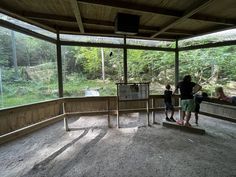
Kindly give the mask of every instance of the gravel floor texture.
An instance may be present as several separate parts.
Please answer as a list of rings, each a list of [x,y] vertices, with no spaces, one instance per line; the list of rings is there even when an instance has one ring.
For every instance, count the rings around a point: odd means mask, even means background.
[[[127,114],[121,116],[121,129],[116,129],[116,116],[112,117],[112,122],[113,128],[107,128],[107,116],[93,116],[75,117],[68,119],[70,131],[66,132],[63,126],[63,120],[57,123],[16,140],[0,146],[0,177],[236,177],[236,124],[234,123],[200,115],[199,120],[199,127],[205,129],[206,135],[200,135],[164,127],[161,125],[146,126],[146,118],[145,114],[133,113]],[[165,114],[156,114],[157,121],[161,122]]]

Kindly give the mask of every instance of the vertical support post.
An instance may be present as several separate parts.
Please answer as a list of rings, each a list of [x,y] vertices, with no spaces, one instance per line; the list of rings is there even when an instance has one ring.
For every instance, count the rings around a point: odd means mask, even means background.
[[[175,85],[177,85],[179,81],[179,50],[178,43],[178,39],[176,39],[176,43],[175,54]]]
[[[111,128],[110,114],[110,99],[108,97],[107,104],[108,118],[108,127]]]
[[[175,54],[175,85],[176,87],[179,81],[179,52],[178,39],[176,39],[176,43]],[[179,112],[179,116],[181,120],[181,114],[182,114],[180,109]],[[179,107],[180,105],[180,98],[179,100]]]
[[[124,76],[124,83],[127,83],[128,79],[126,78],[128,77],[127,70],[127,52],[126,39],[126,35],[124,35],[124,44],[123,55],[124,59],[123,62]]]
[[[147,120],[148,126],[151,126],[149,116],[149,99],[147,99],[146,104],[147,116]]]
[[[56,44],[57,54],[57,61],[58,77],[58,85],[59,97],[63,97],[63,83],[62,68],[62,62],[61,47],[60,40],[59,31],[57,31],[57,40]]]
[[[152,110],[153,108],[152,114],[153,124],[156,124],[155,115],[155,99],[156,98],[152,97]]]
[[[68,123],[66,115],[65,115],[64,120],[64,127],[66,131],[69,131]],[[63,114],[65,114],[65,107],[65,102],[62,103]]]
[[[58,94],[61,99],[63,96],[63,82],[62,65],[62,57],[61,52],[60,35],[58,30],[57,32],[57,39],[56,43],[57,59],[57,63],[58,79]],[[64,127],[66,131],[69,131],[67,118],[65,115],[64,120]],[[65,104],[63,99],[62,107],[60,113],[61,111],[64,115],[65,113]]]
[[[146,104],[147,110],[147,114],[148,126],[151,126],[150,122],[149,111],[149,85],[148,83],[148,88],[147,93],[148,91],[147,98],[147,106]]]
[[[120,97],[119,92],[119,84],[117,84],[117,128],[120,128],[120,124],[119,115],[119,95]]]
[[[2,70],[0,66],[0,87],[1,101],[1,106],[0,107],[3,108],[3,87],[2,84],[3,86],[2,79]]]
[[[102,78],[104,82],[105,80],[105,72],[104,59],[104,50],[105,49],[101,48],[101,52],[102,62]]]

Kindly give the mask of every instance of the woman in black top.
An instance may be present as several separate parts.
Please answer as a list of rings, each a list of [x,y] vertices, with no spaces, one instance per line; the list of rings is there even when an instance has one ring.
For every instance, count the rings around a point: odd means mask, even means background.
[[[179,82],[176,87],[175,92],[176,93],[178,89],[180,90],[181,106],[181,110],[183,111],[183,115],[182,120],[186,120],[185,121],[184,125],[187,126],[191,126],[191,124],[189,122],[191,115],[191,111],[192,113],[195,109],[195,106],[193,96],[193,94],[197,93],[202,87],[198,84],[195,83],[191,81],[191,77],[190,75],[186,75],[185,77],[184,75],[183,81]]]

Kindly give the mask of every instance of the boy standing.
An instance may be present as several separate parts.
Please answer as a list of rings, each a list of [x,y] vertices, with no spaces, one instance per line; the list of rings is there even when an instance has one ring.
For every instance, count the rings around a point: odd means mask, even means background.
[[[198,115],[200,110],[200,106],[201,102],[207,99],[208,95],[208,94],[204,92],[203,91],[201,95],[197,94],[194,95],[195,107],[195,122],[197,126],[198,124]]]
[[[174,106],[172,104],[172,93],[170,85],[168,85],[170,84],[166,85],[166,90],[164,91],[164,95],[165,109],[166,121],[169,121],[176,122],[174,118],[173,119],[174,111]],[[171,115],[169,119],[168,114],[169,109],[171,111]]]

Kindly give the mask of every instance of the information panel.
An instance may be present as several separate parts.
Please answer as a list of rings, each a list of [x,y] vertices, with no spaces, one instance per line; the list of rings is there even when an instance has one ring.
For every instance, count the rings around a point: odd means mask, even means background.
[[[120,101],[121,100],[135,100],[148,99],[149,95],[149,83],[126,83],[128,84],[121,83],[117,83],[117,93]]]

